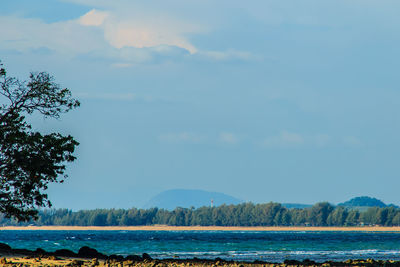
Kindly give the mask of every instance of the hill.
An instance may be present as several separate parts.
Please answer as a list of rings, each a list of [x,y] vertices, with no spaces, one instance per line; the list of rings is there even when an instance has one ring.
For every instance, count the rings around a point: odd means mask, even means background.
[[[362,196],[360,197],[356,197],[349,200],[345,202],[338,204],[338,206],[342,206],[350,208],[363,207],[378,207],[382,208],[383,207],[387,207],[387,205],[385,203],[378,199],[366,196]]]
[[[236,198],[222,193],[206,191],[202,190],[174,189],[170,190],[164,191],[155,196],[148,201],[144,207],[145,208],[157,207],[172,210],[178,207],[188,208],[193,207],[198,208],[204,206],[210,206],[212,200],[214,206],[219,206],[223,204],[238,204],[242,202],[242,201]]]

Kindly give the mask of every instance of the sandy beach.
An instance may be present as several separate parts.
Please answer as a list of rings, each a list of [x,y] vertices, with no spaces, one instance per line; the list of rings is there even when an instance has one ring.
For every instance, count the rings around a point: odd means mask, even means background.
[[[351,231],[374,232],[400,232],[400,226],[392,227],[371,226],[359,227],[234,227],[212,226],[176,226],[156,225],[151,226],[128,226],[124,227],[118,226],[23,226],[25,227],[10,226],[0,227],[0,230],[61,230],[70,231],[77,230],[84,231],[91,230],[114,231],[297,231]]]

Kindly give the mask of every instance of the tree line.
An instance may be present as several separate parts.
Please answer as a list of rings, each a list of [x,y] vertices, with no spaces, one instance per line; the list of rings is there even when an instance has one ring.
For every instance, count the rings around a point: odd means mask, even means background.
[[[356,226],[367,225],[400,226],[400,209],[393,207],[371,207],[364,211],[350,209],[340,206],[336,207],[326,202],[317,203],[311,207],[302,209],[288,209],[278,203],[271,203],[261,204],[246,203],[235,205],[224,205],[216,207],[184,208],[179,207],[171,211],[157,208],[143,209],[102,209],[73,211],[66,209],[49,209],[40,211],[37,220],[26,222],[18,222],[0,215],[0,225],[27,225],[31,224],[40,226],[51,225],[78,226],[129,226],[152,225],[191,226]]]

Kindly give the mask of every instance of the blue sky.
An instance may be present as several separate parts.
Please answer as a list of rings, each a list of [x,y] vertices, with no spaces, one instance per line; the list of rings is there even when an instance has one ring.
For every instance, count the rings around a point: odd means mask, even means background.
[[[150,197],[164,190],[178,188],[201,189],[226,193],[247,201],[314,203],[318,201],[342,202],[354,196],[369,195],[391,203],[400,204],[398,193],[399,186],[400,78],[400,34],[399,1],[344,0],[328,1],[311,0],[255,1],[160,1],[46,0],[28,1],[2,0],[0,18],[0,58],[11,75],[25,79],[30,71],[49,71],[61,85],[69,88],[82,103],[82,107],[55,121],[34,117],[34,124],[37,130],[72,134],[81,144],[77,152],[78,160],[69,166],[69,178],[64,184],[50,186],[49,194],[55,206],[75,209],[105,207],[125,208],[142,206]]]

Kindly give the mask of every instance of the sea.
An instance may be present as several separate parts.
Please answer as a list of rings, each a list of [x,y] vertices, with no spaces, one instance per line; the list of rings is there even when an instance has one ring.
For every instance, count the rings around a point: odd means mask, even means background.
[[[6,243],[15,248],[24,248],[34,250],[41,247],[47,251],[53,251],[64,248],[77,252],[81,246],[88,246],[96,249],[100,252],[108,255],[117,254],[125,256],[133,254],[140,255],[147,252],[152,258],[195,258],[214,259],[218,257],[227,260],[250,261],[258,260],[272,262],[282,262],[286,259],[302,260],[307,259],[322,262],[330,260],[335,261],[343,261],[349,259],[365,259],[400,260],[400,232],[326,232],[322,231],[308,232],[274,232],[252,231],[57,231],[0,230],[0,242]]]

